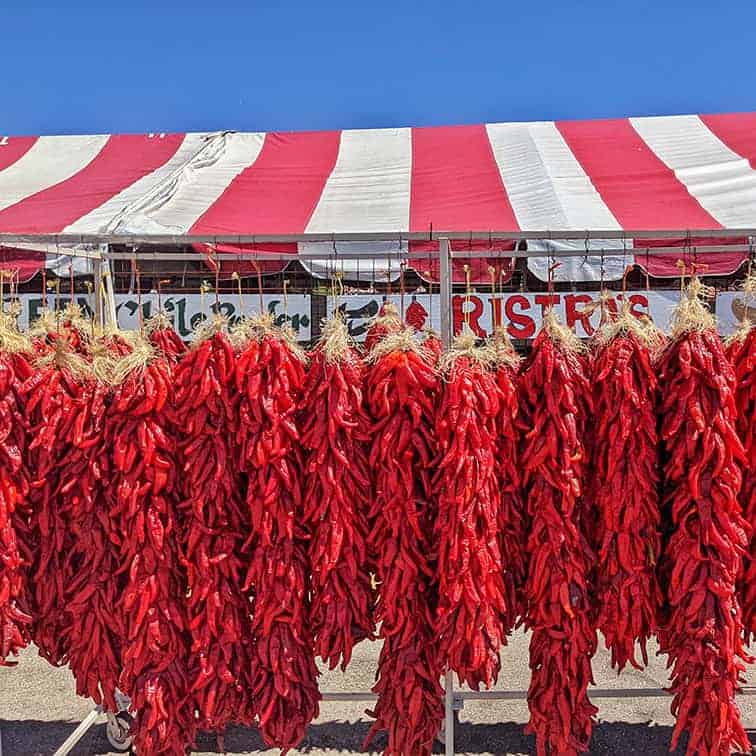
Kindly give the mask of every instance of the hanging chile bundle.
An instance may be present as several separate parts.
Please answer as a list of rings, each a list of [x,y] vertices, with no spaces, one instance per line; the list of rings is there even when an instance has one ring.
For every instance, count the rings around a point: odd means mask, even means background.
[[[499,537],[500,506],[501,500],[496,463],[498,449],[499,393],[494,370],[495,352],[490,346],[476,347],[474,335],[468,333],[455,339],[450,350],[441,357],[439,368],[443,378],[436,416],[436,434],[439,456],[434,482],[438,511],[435,523],[434,539],[438,545],[438,602],[435,625],[440,665],[457,673],[459,681],[478,691],[481,683],[488,687],[498,679],[501,646],[507,643],[501,618],[515,610],[506,606],[504,576]]]
[[[582,440],[590,409],[591,390],[578,338],[559,324],[550,308],[524,367],[520,384],[524,434],[521,455],[527,497],[529,570],[525,588],[527,604],[526,624],[532,631],[530,646],[531,681],[528,696],[531,718],[526,730],[536,736],[538,754],[576,754],[588,749],[596,707],[589,702],[587,690],[592,681],[591,662],[597,643],[589,595],[588,576],[594,557],[583,530],[583,481],[588,456]]]
[[[661,650],[668,654],[671,671],[672,712],[677,718],[672,744],[674,750],[682,731],[689,731],[687,754],[725,755],[734,750],[750,751],[750,743],[741,723],[735,697],[743,672],[742,619],[735,588],[747,542],[746,527],[737,498],[745,454],[736,432],[735,377],[715,328],[715,322],[701,301],[702,284],[694,278],[685,292],[675,315],[671,342],[662,357],[658,373],[665,390],[661,407],[663,452],[664,498],[672,531],[664,550],[661,584],[666,587],[665,620],[659,634]]]
[[[124,576],[123,599],[115,609],[121,611],[124,635],[120,687],[130,698],[136,718],[130,731],[139,753],[184,755],[187,746],[194,741],[196,726],[187,670],[190,642],[186,619],[186,583],[179,559],[176,502],[177,470],[175,441],[168,431],[168,410],[173,401],[173,379],[166,359],[156,356],[153,349],[141,336],[136,336],[132,350],[116,362],[112,368],[113,396],[105,418],[104,441],[110,451],[111,477],[106,492],[109,515],[120,538],[121,571]]]
[[[381,307],[378,314],[370,323],[363,346],[366,354],[369,354],[375,345],[389,334],[399,332],[402,328],[402,324],[399,312],[395,305],[390,302],[385,302]]]
[[[216,316],[198,330],[189,351],[182,356],[174,370],[175,395],[172,430],[177,442],[177,459],[181,473],[179,485],[182,563],[186,570],[189,593],[184,603],[191,637],[191,688],[199,715],[200,728],[221,732],[233,722],[251,723],[254,710],[250,699],[251,649],[251,606],[243,586],[247,559],[242,550],[249,531],[249,520],[236,472],[236,413],[234,393],[235,354],[222,317]],[[164,329],[151,332],[153,341]],[[157,338],[170,348],[170,342]]]
[[[406,329],[386,337],[372,351],[366,380],[369,411],[373,420],[370,462],[376,490],[372,511],[371,551],[377,556],[377,575],[380,582],[376,621],[381,622],[380,636],[384,641],[378,664],[378,680],[373,689],[379,698],[371,715],[376,718],[364,746],[382,729],[388,733],[387,755],[421,756],[429,754],[443,717],[443,692],[439,680],[441,666],[433,627],[437,598],[433,552],[433,525],[436,515],[431,478],[437,452],[434,431],[436,397],[439,387],[438,375],[416,341],[413,329]]]
[[[286,751],[300,744],[310,723],[318,714],[320,698],[309,617],[309,567],[306,542],[307,534],[303,526],[302,457],[299,434],[294,422],[304,382],[304,356],[285,334],[275,328],[270,317],[265,314],[241,325],[240,332],[247,331],[246,341],[237,357],[235,377],[239,401],[238,417],[241,467],[248,481],[246,504],[251,517],[251,558],[245,584],[254,597],[253,632],[252,692],[261,734],[266,744]]]
[[[341,662],[343,671],[348,664],[355,644],[373,635],[373,594],[366,546],[371,490],[368,461],[369,419],[366,413],[363,394],[364,368],[361,358],[350,342],[345,321],[338,315],[325,324],[319,342],[310,356],[301,409],[301,443],[304,450],[304,521],[311,534],[309,556],[312,574],[310,628],[315,640],[315,651],[332,670]]]
[[[591,375],[594,393],[591,496],[598,520],[598,560],[597,581],[598,627],[603,633],[615,667],[621,671],[628,662],[635,668],[643,669],[635,655],[635,645],[639,642],[644,666],[648,664],[646,642],[655,629],[662,598],[656,575],[656,566],[661,547],[660,527],[661,513],[658,486],[658,441],[656,413],[657,381],[647,330],[625,304],[619,316],[605,322],[595,336]]]
[[[742,323],[730,340],[728,346],[728,355],[735,372],[735,398],[737,413],[737,422],[740,438],[744,446],[747,461],[744,466],[740,500],[744,517],[751,529],[750,542],[744,562],[741,580],[741,599],[745,639],[750,643],[756,635],[756,322],[750,319],[747,303],[756,301],[756,275],[751,275],[746,281],[744,288],[745,305]]]
[[[28,588],[28,568],[33,558],[32,545],[26,542],[29,535],[31,513],[28,499],[30,488],[29,474],[26,468],[27,425],[23,410],[20,386],[33,373],[29,363],[32,351],[31,343],[17,330],[15,314],[0,311],[0,666],[16,664],[8,660],[28,644],[33,616],[22,610]]]
[[[78,693],[89,697],[111,711],[117,711],[116,691],[122,670],[121,649],[127,638],[124,613],[116,610],[123,597],[127,579],[121,566],[124,535],[109,510],[112,500],[108,494],[113,471],[112,450],[104,430],[113,394],[113,370],[120,357],[130,353],[135,343],[132,334],[109,330],[89,342],[88,353],[91,358],[81,386],[81,402],[89,408],[77,415],[75,446],[69,453],[70,470],[66,467],[61,475],[62,509],[66,513],[71,535],[69,547],[77,571],[67,590],[67,626],[64,632],[69,666],[75,679]],[[48,328],[44,314],[37,329]]]
[[[104,435],[106,413],[111,398],[110,371],[114,355],[107,344],[98,341],[92,345],[92,358],[88,374],[82,382],[72,448],[60,475],[59,506],[69,529],[71,562],[76,568],[66,589],[68,622],[65,631],[69,667],[76,681],[77,693],[91,698],[111,711],[117,711],[115,694],[121,671],[120,647],[126,637],[122,613],[114,610],[122,599],[123,576],[119,574],[122,534],[115,531],[109,514],[105,490],[110,485],[111,475],[110,453]]]
[[[68,338],[58,335],[46,353],[34,361],[34,371],[20,387],[30,439],[26,449],[30,478],[29,508],[31,512],[30,529],[25,539],[34,554],[28,573],[27,613],[33,616],[32,638],[42,656],[56,667],[67,662],[68,590],[78,572],[71,546],[72,536],[67,509],[58,505],[70,456],[75,453],[74,444],[88,409],[84,399],[84,381],[89,372],[84,359],[74,352]]]
[[[492,347],[499,404],[497,423],[498,442],[495,457],[500,498],[499,519],[499,545],[502,561],[505,596],[502,620],[504,633],[509,634],[518,624],[524,613],[524,599],[523,592],[527,570],[526,534],[519,453],[519,412],[518,375],[520,360],[504,330],[498,327],[491,342]]]

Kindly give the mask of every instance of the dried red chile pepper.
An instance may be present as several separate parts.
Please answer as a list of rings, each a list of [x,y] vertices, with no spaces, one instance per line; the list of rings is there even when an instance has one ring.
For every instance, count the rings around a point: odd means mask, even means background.
[[[117,608],[121,611],[125,637],[122,649],[122,671],[119,686],[130,698],[136,717],[131,729],[136,750],[151,754],[183,754],[195,738],[196,725],[187,669],[190,642],[186,617],[186,583],[179,559],[176,504],[177,467],[175,442],[168,430],[168,411],[173,399],[173,383],[167,361],[152,355],[146,345],[137,343],[134,352],[122,358],[115,368],[115,389],[105,422],[104,439],[111,452],[111,478],[106,493],[110,516],[122,538],[120,546],[121,570],[125,577],[122,601]]]
[[[26,469],[26,421],[23,413],[20,386],[31,374],[32,370],[24,353],[26,349],[10,351],[3,338],[0,342],[0,666],[16,664],[8,660],[28,644],[33,618],[21,608],[27,591],[27,569],[33,557],[25,540],[29,531],[30,510],[28,501],[29,489],[29,476]]]
[[[438,361],[443,351],[443,344],[438,334],[434,331],[429,329],[422,332],[421,337],[421,342],[424,351],[428,357],[431,364],[435,365]]]
[[[325,324],[320,341],[310,356],[301,408],[301,443],[304,450],[304,519],[311,536],[308,549],[312,574],[310,628],[315,640],[315,651],[333,670],[341,661],[343,670],[348,664],[355,644],[373,635],[373,596],[366,544],[371,490],[368,462],[369,421],[363,402],[364,366],[356,350],[350,346],[346,325],[340,317]]]
[[[241,464],[248,480],[247,505],[252,520],[251,557],[245,584],[254,594],[252,692],[261,734],[266,744],[286,751],[300,744],[310,723],[318,714],[320,697],[309,618],[309,567],[303,518],[302,461],[299,433],[294,422],[304,380],[304,361],[290,341],[273,328],[270,319],[263,316],[250,329],[247,342],[237,357],[235,377],[239,401]]]
[[[735,377],[711,318],[697,297],[700,284],[694,279],[678,310],[674,327],[675,337],[662,356],[659,371],[664,393],[661,408],[664,461],[664,496],[672,531],[663,553],[661,584],[666,588],[665,620],[659,634],[661,650],[668,654],[671,671],[672,712],[677,719],[672,742],[673,750],[683,730],[689,732],[687,754],[728,754],[733,750],[750,751],[751,745],[741,723],[739,710],[734,698],[744,673],[741,614],[736,595],[736,582],[748,540],[738,500],[744,452],[736,432]]]
[[[745,639],[750,643],[756,635],[756,327],[744,321],[745,325],[734,336],[728,346],[728,355],[735,373],[735,398],[737,413],[737,426],[747,461],[743,468],[743,480],[739,499],[746,522],[751,528],[749,547],[744,561],[741,582],[741,601]]]
[[[576,338],[557,325],[553,312],[548,312],[525,365],[520,384],[524,431],[521,454],[527,498],[529,569],[525,589],[527,603],[526,624],[532,631],[530,646],[531,681],[527,699],[531,716],[526,731],[535,734],[539,756],[548,752],[563,755],[580,753],[588,749],[596,708],[588,701],[587,688],[592,683],[591,660],[597,645],[596,633],[591,623],[593,611],[590,602],[588,576],[595,557],[583,532],[583,483],[587,454],[582,438],[590,407],[591,391],[583,358],[577,352]]]
[[[594,395],[592,461],[592,499],[598,518],[597,623],[611,652],[612,664],[621,671],[628,662],[637,669],[644,668],[636,658],[635,644],[639,642],[644,666],[648,664],[646,641],[655,630],[662,597],[655,569],[661,548],[661,512],[658,487],[657,378],[652,362],[653,357],[643,326],[627,311],[600,331],[592,363]]]
[[[172,429],[178,442],[177,457],[181,473],[179,488],[182,553],[181,558],[186,571],[189,591],[185,604],[192,641],[190,666],[194,699],[199,712],[201,729],[222,731],[229,723],[253,721],[253,707],[250,699],[251,631],[251,605],[247,594],[242,590],[247,560],[242,551],[250,528],[236,471],[234,382],[235,354],[228,337],[219,324],[217,329],[195,342],[180,360],[173,374],[176,387]]]
[[[500,551],[499,528],[501,497],[497,478],[496,457],[498,449],[499,392],[495,374],[492,369],[494,354],[490,348],[476,348],[474,337],[460,336],[441,360],[443,375],[435,426],[439,457],[434,483],[438,506],[434,535],[438,548],[438,600],[436,623],[439,659],[444,668],[456,672],[460,681],[478,691],[481,683],[488,687],[497,680],[500,667],[500,648],[507,643],[501,619],[515,608],[506,606],[503,565]]]
[[[437,449],[434,432],[435,402],[440,383],[429,357],[420,352],[411,329],[386,338],[374,350],[366,378],[368,405],[373,422],[370,461],[375,487],[370,545],[377,559],[377,574],[380,582],[377,615],[384,644],[379,659],[378,680],[373,690],[379,696],[374,711],[369,713],[376,718],[367,739],[365,748],[376,733],[384,729],[388,735],[387,755],[421,756],[429,754],[443,717],[443,691],[439,681],[441,670],[433,624],[437,600],[436,568],[433,550],[433,524],[436,514],[431,478]]]
[[[160,353],[170,361],[175,362],[186,352],[186,345],[174,328],[166,315],[161,312],[148,320],[145,324],[145,333],[148,337],[151,344],[158,349]]]

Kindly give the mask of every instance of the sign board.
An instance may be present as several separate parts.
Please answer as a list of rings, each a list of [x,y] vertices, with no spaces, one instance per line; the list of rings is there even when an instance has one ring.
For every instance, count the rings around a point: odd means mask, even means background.
[[[183,339],[188,339],[195,327],[215,310],[215,295],[209,294],[203,298],[198,294],[163,294],[162,307]],[[282,295],[264,295],[263,302],[266,311],[272,314],[278,326],[288,321],[300,340],[307,341],[311,336],[311,304],[309,295],[288,295],[285,308]],[[116,311],[119,327],[125,330],[135,330],[139,328],[139,304],[136,296],[129,294],[116,294]],[[19,323],[22,330],[38,316],[42,306],[41,295],[23,294],[19,298],[22,308]],[[219,295],[218,311],[227,316],[233,325],[239,318],[239,295]],[[143,294],[141,305],[142,316],[145,320],[157,311],[157,294]],[[243,295],[244,313],[249,314],[260,311],[259,295]],[[86,295],[77,296],[77,303],[87,314],[91,313],[91,301]],[[64,307],[71,298],[60,296],[60,307]],[[54,295],[48,295],[48,306],[54,306]]]
[[[509,293],[495,296],[490,294],[452,295],[452,308],[455,333],[460,333],[466,318],[470,329],[480,338],[491,336],[496,326],[504,325],[512,339],[529,339],[534,337],[541,325],[544,312],[551,303],[561,321],[575,327],[578,336],[587,337],[593,334],[601,319],[598,307],[588,314],[584,310],[599,301],[600,292],[558,292],[550,295],[546,293]],[[371,318],[377,315],[384,301],[391,301],[401,311],[401,295],[384,296],[379,295],[347,295],[340,298],[338,307],[345,315],[351,335],[357,340],[364,339]],[[679,291],[632,291],[625,294],[635,315],[649,315],[661,330],[668,330],[674,309],[679,299]],[[440,325],[439,295],[404,295],[404,316],[406,321],[418,329],[429,326],[439,331]],[[617,310],[622,306],[624,294],[617,292],[609,302],[610,307]],[[328,299],[328,315],[332,314],[335,307],[333,298]]]

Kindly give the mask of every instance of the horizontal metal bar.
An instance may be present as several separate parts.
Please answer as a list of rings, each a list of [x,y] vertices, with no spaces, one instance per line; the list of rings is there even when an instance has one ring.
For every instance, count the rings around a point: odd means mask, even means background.
[[[669,697],[669,693],[661,688],[618,689],[608,688],[588,688],[588,695],[590,699],[615,698],[644,698]],[[476,691],[460,690],[454,692],[455,698],[461,700],[527,700],[527,691]],[[747,686],[742,688],[738,695],[747,696],[756,696],[756,687]]]
[[[377,695],[368,691],[358,691],[354,692],[324,692],[320,694],[323,701],[358,701],[373,702],[377,700]]]
[[[687,247],[664,247],[616,249],[610,248],[583,250],[556,250],[552,251],[532,250],[458,250],[451,253],[453,259],[479,258],[502,259],[524,259],[536,257],[571,258],[631,257],[690,256],[710,254],[745,253],[750,250],[747,244]],[[313,260],[332,261],[387,259],[391,261],[425,261],[438,259],[438,252],[377,251],[373,252],[340,252],[335,254],[262,252],[258,253],[220,253],[212,255],[212,259],[218,261],[309,261]],[[103,253],[107,260],[132,260],[161,262],[176,261],[202,261],[208,258],[203,253],[184,253],[136,251],[132,253],[114,252]]]
[[[317,260],[373,260],[379,258],[385,258],[398,261],[407,260],[427,260],[437,257],[437,252],[419,253],[393,251],[363,252],[347,252],[335,254],[313,253],[281,253],[271,252],[249,253],[220,253],[209,255],[200,252],[190,253],[170,253],[137,251],[130,253],[110,252],[106,253],[107,259],[116,260],[177,261],[197,260],[232,261],[276,261]]]
[[[669,697],[669,693],[661,688],[616,688],[589,688],[588,694],[591,699],[632,698],[662,698]],[[466,690],[454,690],[454,698],[461,700],[527,700],[527,691],[511,691],[489,690],[480,691]],[[342,692],[334,692],[328,691],[321,694],[323,701],[376,701],[378,696],[368,691]],[[744,686],[738,694],[742,696],[756,696],[756,686]]]
[[[121,244],[125,245],[154,244],[176,245],[185,244],[250,244],[324,242],[350,242],[391,241],[400,242],[437,240],[442,237],[452,240],[526,240],[534,239],[551,240],[631,239],[700,238],[728,238],[756,236],[756,228],[728,228],[730,229],[613,230],[534,230],[530,231],[490,230],[411,232],[400,231],[363,233],[359,232],[347,233],[266,234],[221,234],[215,235],[199,234],[73,234],[69,233],[45,234],[0,233],[0,245],[30,243],[69,245],[104,244]]]
[[[633,257],[677,256],[684,254],[689,257],[693,255],[737,253],[747,253],[752,248],[746,244],[733,244],[731,245],[673,246],[665,247],[629,247],[625,250],[614,248],[594,248],[587,250],[572,249],[562,250],[469,250],[455,250],[450,253],[452,258],[458,259],[471,258],[531,258],[535,257],[562,258]],[[428,253],[421,256],[421,258],[428,259]]]

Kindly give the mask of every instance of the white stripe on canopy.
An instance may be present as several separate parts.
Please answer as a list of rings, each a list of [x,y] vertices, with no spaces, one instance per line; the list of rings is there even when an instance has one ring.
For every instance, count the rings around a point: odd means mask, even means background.
[[[94,136],[41,136],[32,147],[20,158],[0,173],[0,210],[7,208],[35,194],[70,178],[89,164],[102,149],[109,138],[108,134]]]
[[[512,207],[522,230],[549,229],[553,231],[590,229],[619,230],[620,226],[574,156],[553,122],[534,122],[530,123],[489,124],[486,129]],[[602,260],[578,258],[559,258],[560,265],[554,272],[554,280],[600,280],[602,276]],[[630,256],[607,256],[603,261],[603,278],[610,280],[621,279],[627,262],[633,262]],[[530,244],[530,249],[585,249],[586,242],[554,239]],[[528,260],[529,268],[542,280],[548,279],[548,269],[552,261],[549,257],[535,257]],[[622,242],[591,238],[586,244],[591,248],[622,248]]]
[[[746,228],[756,226],[756,172],[745,158],[732,151],[710,131],[697,115],[641,118],[631,118],[630,122],[641,137],[661,160],[671,169],[701,206],[726,228]]]

